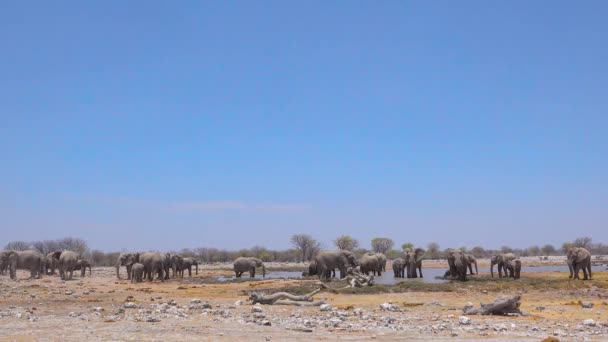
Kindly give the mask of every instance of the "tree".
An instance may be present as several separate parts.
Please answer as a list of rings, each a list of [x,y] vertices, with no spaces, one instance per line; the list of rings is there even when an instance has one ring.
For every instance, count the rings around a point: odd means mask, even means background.
[[[414,244],[409,242],[406,242],[401,245],[402,250],[404,251],[409,250],[413,250],[414,246]]]
[[[439,256],[440,246],[439,244],[435,242],[432,242],[427,245],[427,249],[431,259],[437,259]]]
[[[570,248],[574,247],[574,244],[571,242],[564,242],[562,245],[561,250],[562,248],[563,253],[567,253]]]
[[[591,237],[579,237],[574,240],[573,245],[576,247],[581,247],[589,249],[591,245],[592,239]]]
[[[89,253],[89,249],[87,244],[83,239],[67,237],[57,241],[59,250],[69,250],[74,252],[81,257],[83,257]]]
[[[554,246],[550,244],[545,244],[541,249],[542,253],[545,255],[551,255],[555,253],[555,248]]]
[[[313,253],[316,253],[320,248],[320,243],[318,242],[309,235],[305,234],[298,234],[291,236],[290,241],[293,246],[300,252],[301,257],[300,261],[302,262],[312,259]]]
[[[376,252],[377,253],[385,253],[391,249],[393,249],[392,248],[394,244],[393,240],[389,238],[383,238],[380,237],[372,239],[371,244],[372,250]]]
[[[21,241],[12,241],[8,243],[7,243],[4,249],[7,250],[11,250],[20,251],[27,250],[33,247],[31,245],[29,242]]]
[[[389,250],[386,254],[386,257],[389,259],[395,259],[399,257],[401,252],[397,250],[391,249],[393,250]]]
[[[471,254],[472,254],[477,258],[481,258],[485,256],[486,252],[484,248],[480,246],[476,246],[471,249]]]
[[[540,250],[541,250],[539,246],[531,246],[528,248],[529,254],[533,256],[537,256],[540,255]]]
[[[502,254],[503,253],[512,253],[513,251],[513,249],[511,247],[507,246],[502,246],[500,250]]]
[[[347,235],[342,235],[334,240],[334,244],[338,249],[352,251],[357,248],[359,244],[357,240]]]

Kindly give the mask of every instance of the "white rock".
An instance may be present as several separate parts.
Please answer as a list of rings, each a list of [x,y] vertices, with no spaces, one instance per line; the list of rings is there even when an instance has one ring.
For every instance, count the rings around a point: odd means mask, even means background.
[[[191,299],[190,303],[193,304],[198,304],[202,303],[201,299],[195,298],[193,299]]]
[[[398,306],[388,303],[384,303],[379,305],[382,310],[391,311],[399,311],[399,310]]]
[[[239,306],[243,304],[243,301],[241,300],[239,300],[234,303],[235,306]]]
[[[256,305],[253,306],[252,311],[252,312],[257,313],[255,312],[259,313],[263,312],[263,310],[261,306],[256,304]]]
[[[125,308],[137,308],[137,304],[133,302],[127,302],[122,306]]]
[[[322,311],[330,311],[332,309],[331,305],[327,304],[323,304],[319,306],[321,312]]]
[[[583,321],[583,325],[588,326],[595,326],[596,324],[596,322],[592,319],[587,319]]]
[[[460,318],[459,316],[459,323],[465,325],[467,325],[471,324],[471,320],[470,318],[465,316],[461,316]]]

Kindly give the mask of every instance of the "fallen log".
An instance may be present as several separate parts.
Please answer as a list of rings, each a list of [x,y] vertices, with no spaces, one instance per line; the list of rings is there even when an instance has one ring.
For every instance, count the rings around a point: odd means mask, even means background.
[[[521,295],[515,295],[517,296],[503,297],[496,300],[492,303],[486,304],[480,303],[480,308],[475,308],[470,305],[466,306],[463,310],[464,314],[471,315],[501,315],[514,314],[525,315],[519,308],[521,304]]]
[[[328,287],[322,284],[319,289],[315,290],[309,294],[303,295],[295,295],[285,292],[279,292],[272,294],[266,295],[258,293],[252,293],[249,298],[252,302],[253,305],[258,303],[268,305],[285,305],[308,306],[318,306],[326,302],[321,301],[313,302],[312,297],[323,289]]]

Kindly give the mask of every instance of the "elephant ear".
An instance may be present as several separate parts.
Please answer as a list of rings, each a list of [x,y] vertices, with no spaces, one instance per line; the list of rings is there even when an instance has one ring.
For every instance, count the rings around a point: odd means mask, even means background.
[[[52,257],[55,259],[59,260],[60,257],[62,253],[62,251],[55,251],[54,253],[53,251]]]

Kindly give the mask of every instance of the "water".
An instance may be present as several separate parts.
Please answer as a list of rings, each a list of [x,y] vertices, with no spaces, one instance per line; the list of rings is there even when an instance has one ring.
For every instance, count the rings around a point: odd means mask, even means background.
[[[391,285],[406,281],[412,282],[413,281],[428,283],[443,283],[447,280],[441,279],[448,268],[422,268],[423,278],[395,278],[392,271],[385,272],[380,276],[375,277],[376,284]],[[522,274],[538,272],[563,272],[567,278],[569,271],[567,265],[560,265],[556,266],[522,266]],[[265,279],[277,279],[302,278],[302,272],[288,271],[279,271],[275,272],[267,272],[264,279],[261,274],[256,272],[255,278],[260,280]],[[599,272],[606,271],[606,266],[602,265],[592,266],[592,272]],[[221,276],[216,279],[223,282],[238,279],[233,276],[229,277]],[[489,267],[480,267],[479,270],[482,273],[489,273]],[[249,279],[248,274],[244,274],[241,279]],[[497,277],[497,271],[495,266],[495,275]],[[582,278],[582,271],[580,275]]]

